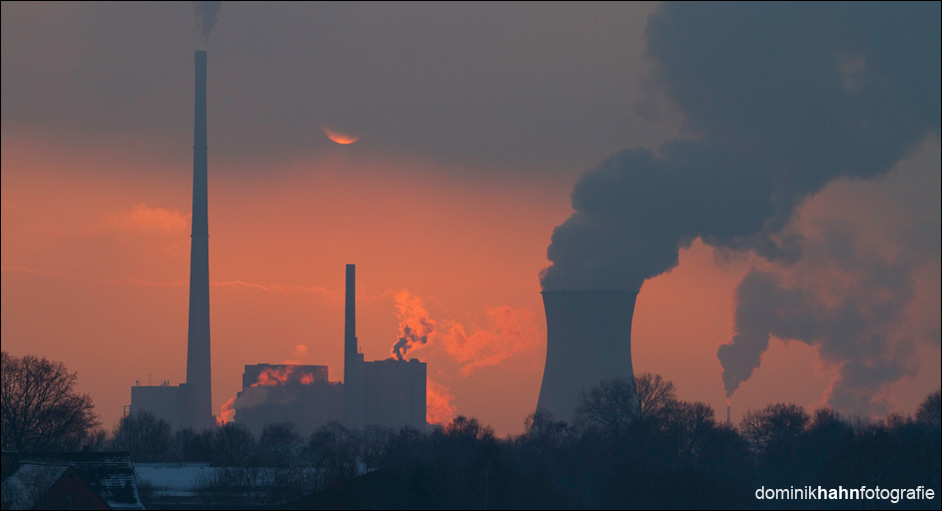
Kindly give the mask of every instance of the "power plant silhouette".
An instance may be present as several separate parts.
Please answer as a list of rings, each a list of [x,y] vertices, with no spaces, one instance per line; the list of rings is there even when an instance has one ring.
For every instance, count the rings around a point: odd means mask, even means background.
[[[241,392],[224,407],[234,420],[259,433],[270,422],[294,422],[300,431],[309,431],[333,419],[355,428],[369,425],[426,427],[426,364],[419,361],[390,359],[367,362],[357,348],[355,299],[355,265],[346,266],[344,357],[345,383],[329,381],[327,366],[290,364],[246,364]],[[573,419],[581,395],[603,380],[621,377],[633,382],[630,335],[637,292],[546,290],[542,291],[547,324],[547,354],[538,407],[567,422]],[[132,385],[130,413],[147,411],[168,421],[172,426],[200,429],[214,425],[211,397],[207,191],[206,51],[195,52],[195,104],[193,201],[187,366],[186,382],[177,386]]]
[[[427,364],[414,359],[404,361],[393,359],[366,361],[359,351],[355,329],[355,265],[349,263],[346,268],[345,347],[344,359],[345,379],[343,383],[329,381],[327,366],[290,364],[266,364],[246,365],[243,377],[243,388],[229,406],[234,410],[234,421],[243,424],[258,435],[267,424],[277,422],[293,422],[301,433],[309,433],[327,421],[338,421],[352,428],[375,425],[397,428],[408,426],[424,431],[426,427],[426,394]]]
[[[350,427],[360,427],[373,424],[395,428],[409,426],[422,430],[426,427],[426,406],[427,365],[415,359],[366,361],[358,349],[355,306],[355,265],[346,266],[346,288],[344,354],[345,383],[329,381],[327,366],[290,364],[257,364],[245,366],[242,391],[228,404],[234,412],[233,419],[259,434],[268,423],[293,422],[301,432],[308,432],[331,420],[341,421]],[[195,51],[194,172],[187,364],[186,382],[172,387],[168,382],[158,386],[137,384],[131,387],[131,402],[129,413],[148,412],[167,421],[175,428],[205,429],[215,424],[212,411],[209,294],[207,177],[207,55],[205,51]]]
[[[547,327],[547,352],[538,408],[549,412],[558,419],[572,421],[581,395],[605,380],[621,378],[634,382],[631,354],[630,332],[637,293],[618,291],[542,291]]]

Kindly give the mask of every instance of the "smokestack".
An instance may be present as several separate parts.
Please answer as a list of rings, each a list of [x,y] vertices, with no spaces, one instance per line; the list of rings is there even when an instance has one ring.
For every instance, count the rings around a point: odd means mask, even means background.
[[[728,426],[731,426],[731,406],[729,405],[727,405],[727,420],[726,422]]]
[[[356,428],[363,425],[363,400],[362,369],[363,356],[359,354],[356,333],[355,284],[355,264],[346,264],[345,326],[344,347],[344,421],[348,427]]]
[[[345,299],[345,356],[350,357],[355,356],[358,350],[356,334],[355,284],[355,264],[346,264]]]
[[[622,378],[634,382],[630,344],[631,324],[637,293],[614,291],[542,291],[547,324],[547,353],[538,407],[550,412],[558,419],[572,421],[580,396],[603,380]]]
[[[188,416],[192,427],[199,429],[212,425],[210,333],[209,301],[207,171],[207,128],[206,93],[207,51],[195,51],[195,98],[192,225],[187,368],[186,383],[189,400]]]

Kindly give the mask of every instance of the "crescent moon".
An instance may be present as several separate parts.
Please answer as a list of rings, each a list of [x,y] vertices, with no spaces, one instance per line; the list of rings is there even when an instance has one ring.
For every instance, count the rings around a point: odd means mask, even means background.
[[[362,137],[355,135],[351,135],[342,133],[324,125],[322,129],[326,136],[332,141],[339,144],[346,145],[357,142]]]

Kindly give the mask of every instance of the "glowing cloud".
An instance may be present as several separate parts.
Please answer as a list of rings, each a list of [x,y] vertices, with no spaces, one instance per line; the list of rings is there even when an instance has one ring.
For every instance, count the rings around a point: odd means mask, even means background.
[[[321,127],[326,136],[333,142],[343,145],[351,144],[357,142],[361,137],[357,135],[344,134],[325,125]]]
[[[428,377],[427,382],[427,416],[426,421],[430,424],[448,424],[455,416],[457,409],[452,403],[454,396],[450,393],[450,389]]]
[[[220,426],[233,421],[234,420],[235,410],[234,405],[236,398],[232,397],[223,404],[220,409],[220,414],[217,418],[217,422]]]
[[[154,207],[142,203],[136,205],[130,210],[121,211],[105,219],[104,227],[113,229],[123,232],[130,232],[175,233],[185,232],[188,226],[190,215],[174,209]]]
[[[474,327],[469,334],[463,323],[449,322],[443,332],[442,339],[446,351],[456,360],[464,364],[460,371],[464,377],[481,368],[498,364],[523,350],[536,345],[540,338],[540,331],[533,312],[527,308],[515,309],[505,305],[497,307],[487,307],[486,312],[488,323],[484,328]]]

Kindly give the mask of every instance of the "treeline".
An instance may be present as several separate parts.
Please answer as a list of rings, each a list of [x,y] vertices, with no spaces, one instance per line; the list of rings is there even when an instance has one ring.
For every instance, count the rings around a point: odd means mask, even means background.
[[[526,419],[524,434],[503,439],[477,420],[460,416],[443,428],[424,433],[408,428],[397,431],[376,427],[352,430],[332,421],[303,439],[291,424],[270,424],[257,439],[245,427],[231,423],[215,430],[171,432],[168,423],[145,414],[127,417],[116,427],[109,447],[130,451],[136,461],[200,461],[227,467],[296,467],[296,478],[277,495],[290,506],[384,508],[813,508],[939,508],[940,464],[940,392],[929,395],[913,416],[892,415],[876,423],[847,417],[825,408],[809,413],[798,405],[776,404],[748,412],[737,428],[718,421],[709,405],[678,400],[673,385],[659,376],[644,373],[633,382],[621,380],[604,382],[584,396],[572,425],[539,411]],[[829,488],[915,488],[921,485],[936,491],[933,501],[878,501],[756,500],[757,488],[802,488],[806,485]],[[203,482],[223,496],[231,488],[245,488],[245,483],[232,482],[231,487],[219,475],[219,480]],[[258,470],[218,472],[234,480],[258,476]]]
[[[673,384],[656,375],[642,374],[633,380],[607,380],[585,394],[571,424],[540,411],[526,418],[524,434],[501,439],[475,418],[458,417],[445,427],[423,432],[407,428],[396,431],[375,426],[353,431],[334,421],[320,427],[309,436],[301,436],[293,424],[271,424],[256,438],[246,427],[233,423],[203,431],[173,430],[168,423],[145,412],[124,417],[109,434],[101,430],[89,396],[75,392],[76,375],[60,364],[32,356],[19,358],[3,353],[0,402],[4,451],[127,450],[135,462],[204,462],[220,468],[196,483],[205,507],[420,508],[940,508],[942,441],[939,390],[927,396],[912,416],[892,415],[876,422],[844,416],[825,408],[810,413],[798,405],[776,404],[748,412],[736,428],[719,420],[707,404],[678,400]],[[892,501],[756,500],[756,489],[802,488],[806,486],[830,488],[930,488],[935,499]]]

